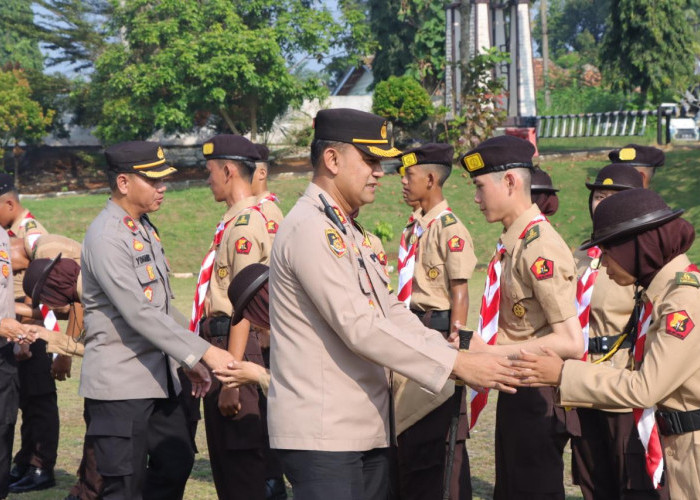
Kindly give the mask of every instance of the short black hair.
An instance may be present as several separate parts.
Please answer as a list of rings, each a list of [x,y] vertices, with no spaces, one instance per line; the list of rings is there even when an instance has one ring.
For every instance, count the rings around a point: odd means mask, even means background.
[[[341,142],[324,140],[318,139],[314,139],[311,144],[310,151],[310,157],[312,166],[315,171],[320,166],[320,162],[323,155],[326,149],[333,148],[342,149],[348,144]]]
[[[111,169],[107,169],[106,172],[109,187],[111,191],[116,191],[117,189],[117,178],[120,173],[115,171]]]
[[[442,164],[424,164],[419,166],[424,166],[428,170],[435,173],[437,176],[437,181],[439,186],[442,187],[447,179],[450,175],[452,169],[446,165]]]

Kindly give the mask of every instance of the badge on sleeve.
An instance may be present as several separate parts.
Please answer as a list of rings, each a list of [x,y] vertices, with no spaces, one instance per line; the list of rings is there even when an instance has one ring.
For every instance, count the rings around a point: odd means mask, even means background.
[[[694,327],[694,323],[685,310],[678,311],[672,312],[666,316],[666,332],[683,340],[691,332]]]
[[[135,221],[128,215],[123,218],[123,222],[127,227],[130,231],[135,232],[133,233],[137,232],[137,227]]]
[[[340,236],[337,231],[333,228],[325,229],[325,234],[329,247],[333,252],[339,258],[344,256],[347,250],[345,244]]]
[[[542,280],[552,278],[554,273],[554,266],[553,261],[546,259],[542,257],[538,257],[530,268],[531,271],[537,280]]]
[[[147,286],[144,290],[144,294],[150,303],[151,302],[153,298],[153,291],[151,287],[149,286]]]
[[[144,248],[144,244],[138,240],[134,238],[133,242],[133,246],[134,250],[141,252]]]
[[[2,267],[1,271],[4,278],[8,278],[8,277],[10,273],[9,267],[7,264],[3,264]]]
[[[271,220],[269,220],[266,224],[266,228],[268,233],[271,234],[276,234],[276,233],[278,229],[278,225],[275,221]]]
[[[234,225],[237,226],[241,226],[248,225],[250,219],[250,215],[251,214],[247,213],[240,216],[239,216]]]
[[[456,223],[457,221],[453,214],[449,213],[447,213],[441,217],[441,220],[443,227],[447,227]]]
[[[236,241],[235,246],[236,253],[241,254],[249,254],[250,250],[251,250],[252,246],[251,242],[244,237],[241,237]]]
[[[459,237],[455,235],[448,241],[448,247],[451,252],[459,252],[463,251],[464,245],[464,240]]]
[[[37,228],[37,224],[35,220],[33,219],[29,219],[25,226],[25,230],[27,231]]]
[[[149,264],[149,265],[146,266],[146,269],[149,279],[153,280],[156,278],[153,266]]]
[[[530,243],[540,237],[540,230],[538,225],[533,225],[527,232],[525,236],[525,246],[527,247]]]
[[[679,285],[684,285],[696,287],[700,287],[700,281],[696,275],[689,272],[677,272],[676,274],[675,283]]]

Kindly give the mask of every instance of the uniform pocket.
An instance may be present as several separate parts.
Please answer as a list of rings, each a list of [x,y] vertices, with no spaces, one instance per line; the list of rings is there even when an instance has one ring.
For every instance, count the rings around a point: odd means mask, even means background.
[[[99,473],[105,476],[121,476],[133,474],[133,445],[132,434],[133,422],[115,417],[99,416],[93,416],[87,430],[86,435],[93,443]]]

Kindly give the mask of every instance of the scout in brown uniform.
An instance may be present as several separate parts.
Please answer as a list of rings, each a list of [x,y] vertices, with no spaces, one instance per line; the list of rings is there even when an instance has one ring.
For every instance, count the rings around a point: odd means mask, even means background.
[[[663,151],[657,148],[649,146],[643,146],[630,144],[620,149],[611,151],[608,156],[612,163],[621,163],[635,168],[643,176],[643,187],[648,188],[658,168],[662,167],[665,163],[665,155]]]
[[[583,247],[600,245],[604,251],[602,261],[608,275],[620,286],[638,285],[644,289],[641,299],[642,315],[648,320],[633,332],[640,341],[635,343],[635,360],[643,350],[642,364],[633,371],[608,365],[569,360],[564,362],[551,352],[544,356],[536,356],[524,353],[516,364],[522,368],[523,383],[559,385],[560,403],[564,405],[607,409],[620,408],[649,408],[656,404],[658,428],[662,436],[671,499],[696,498],[700,487],[700,449],[697,445],[700,433],[700,361],[697,355],[700,344],[697,325],[700,320],[700,276],[685,254],[692,244],[695,232],[691,224],[678,218],[683,210],[671,210],[656,193],[641,188],[621,192],[602,201],[593,214],[593,239]]]
[[[608,411],[581,408],[577,411],[581,428],[581,435],[571,439],[573,477],[586,499],[607,498],[633,499],[642,498],[668,498],[667,487],[655,491],[645,468],[644,449],[640,442],[631,409]],[[576,250],[574,254],[579,276],[579,315],[583,327],[588,326],[589,343],[588,348],[588,361],[595,364],[603,364],[621,369],[631,368],[632,360],[630,349],[634,339],[625,330],[634,306],[634,290],[632,286],[620,287],[600,268],[600,248],[594,247],[584,250]],[[642,187],[642,176],[635,170],[621,164],[612,164],[601,169],[592,183],[585,183],[591,191],[589,199],[589,210],[592,214],[602,200],[624,190]]]
[[[412,379],[433,393],[440,392],[452,372],[472,384],[504,388],[509,379],[508,361],[504,357],[458,352],[436,331],[427,329],[387,288],[388,278],[359,230],[348,220],[361,206],[373,202],[378,179],[383,175],[379,159],[397,156],[400,152],[390,145],[386,121],[377,115],[349,109],[320,110],[315,119],[315,137],[310,149],[314,176],[306,191],[281,224],[272,253],[270,269],[271,369],[268,421],[271,447],[279,452],[296,500],[320,499],[351,500],[387,498],[390,430],[390,396],[388,367]]]
[[[580,358],[583,353],[583,340],[575,309],[575,265],[568,247],[531,201],[529,189],[534,147],[527,141],[510,136],[502,136],[487,140],[460,159],[476,185],[475,200],[488,222],[501,222],[505,228],[500,240],[503,248],[495,256],[502,265],[500,280],[500,300],[497,323],[497,345],[488,347],[477,340],[471,349],[485,349],[513,356],[524,347],[534,350],[547,346],[566,358]],[[494,497],[498,499],[564,498],[562,453],[572,427],[574,418],[554,410],[554,390],[524,389],[515,394],[499,394],[496,416],[496,480]],[[480,322],[488,326],[495,320],[482,309]]]
[[[554,215],[558,211],[559,201],[557,195],[558,189],[554,188],[550,174],[539,168],[535,168],[532,173],[530,190],[531,194],[531,201],[538,206],[541,212],[546,216]]]
[[[255,162],[256,168],[252,178],[251,187],[253,195],[257,197],[258,201],[258,206],[267,220],[266,225],[268,232],[273,240],[280,224],[284,216],[278,205],[279,201],[276,195],[268,190],[267,180],[269,171],[269,149],[265,146],[261,144],[255,144],[260,159]]]
[[[242,136],[224,134],[213,137],[202,146],[209,173],[209,184],[216,201],[225,202],[228,208],[220,223],[224,228],[216,251],[211,278],[206,297],[205,317],[202,321],[202,335],[223,340],[228,336],[228,350],[237,360],[250,359],[261,360],[260,346],[255,335],[249,335],[250,324],[246,319],[231,326],[232,306],[227,294],[231,279],[242,269],[252,263],[268,263],[271,241],[266,225],[266,220],[257,206],[257,200],[251,190],[251,180],[258,154],[254,145]],[[238,389],[219,386],[204,398],[205,422],[213,476],[218,495],[222,498],[252,500],[265,498],[264,427],[260,417],[258,391],[254,386],[248,386]]]
[[[410,303],[410,308],[428,327],[440,331],[447,339],[454,324],[466,325],[469,300],[468,285],[476,263],[471,236],[466,228],[452,212],[442,193],[442,187],[451,172],[454,149],[450,145],[430,143],[405,152],[401,157],[402,162],[401,173],[404,198],[408,202],[418,202],[419,206],[414,219],[404,230],[402,239],[416,245],[415,262],[410,295],[403,300]],[[450,499],[471,498],[471,486],[468,457],[465,444],[467,433],[466,405],[463,391],[459,390],[448,400],[398,436],[398,456],[399,490],[401,499],[434,499],[442,496],[446,465],[445,444],[453,414],[463,406],[464,412],[460,419],[460,434],[457,438],[458,447],[454,451],[454,467],[450,474],[451,490]]]

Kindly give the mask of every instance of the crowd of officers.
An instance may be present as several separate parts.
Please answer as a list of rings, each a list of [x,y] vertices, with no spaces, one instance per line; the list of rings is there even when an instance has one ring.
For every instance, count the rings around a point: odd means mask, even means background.
[[[695,229],[648,187],[665,154],[656,148],[632,145],[616,150],[588,187],[593,238],[573,253],[546,217],[558,211],[557,191],[547,173],[533,165],[534,145],[509,135],[487,140],[458,159],[476,186],[474,200],[486,220],[503,226],[487,275],[478,318],[469,318],[468,284],[477,263],[470,231],[451,209],[441,190],[454,165],[454,149],[446,144],[425,144],[404,152],[394,148],[385,119],[349,108],[319,111],[311,147],[312,181],[284,220],[276,196],[267,190],[268,149],[237,135],[219,134],[202,145],[213,198],[227,207],[201,265],[190,319],[173,307],[169,264],[158,231],[147,215],[160,209],[166,189],[164,181],[174,170],[157,143],[138,141],[116,144],[105,151],[111,196],[80,243],[48,232],[20,202],[12,177],[0,174],[0,321],[0,496],[53,487],[59,427],[55,381],[70,376],[71,356],[83,356],[79,394],[84,398],[85,438],[78,480],[66,498],[181,498],[193,464],[201,398],[213,479],[219,499],[287,499],[285,476],[296,500],[467,499],[472,497],[467,438],[490,389],[497,389],[494,499],[563,499],[564,446],[571,439],[574,478],[586,499],[691,498],[700,488],[700,452],[695,437],[700,425],[700,372],[694,351],[700,308],[700,275],[684,254],[693,243]],[[373,203],[385,160],[398,158],[403,199],[412,209],[398,248],[398,288],[391,289],[386,250],[356,219],[362,206]],[[633,409],[655,406],[666,462],[659,476],[650,472],[651,444],[640,434]],[[17,409],[22,412],[21,449],[11,457]],[[648,303],[648,327],[637,320]],[[65,334],[56,327],[57,319],[68,319]],[[465,329],[468,322],[479,326],[475,333]]]

